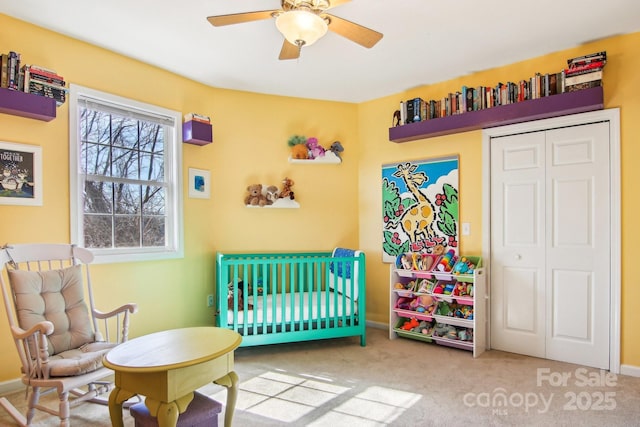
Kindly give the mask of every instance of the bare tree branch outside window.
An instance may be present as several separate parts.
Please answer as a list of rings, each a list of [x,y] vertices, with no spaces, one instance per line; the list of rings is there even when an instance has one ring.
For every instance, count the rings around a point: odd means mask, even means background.
[[[91,248],[139,248],[162,247],[166,244],[167,217],[165,172],[164,129],[162,124],[81,107],[80,128],[81,154],[80,169],[84,179],[83,201],[84,223],[84,246]]]

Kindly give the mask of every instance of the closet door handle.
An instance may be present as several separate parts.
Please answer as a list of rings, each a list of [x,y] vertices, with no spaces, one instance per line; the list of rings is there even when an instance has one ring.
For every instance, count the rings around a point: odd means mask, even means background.
[[[515,257],[515,259],[519,261],[520,260],[522,259],[522,255],[518,254],[516,254]]]

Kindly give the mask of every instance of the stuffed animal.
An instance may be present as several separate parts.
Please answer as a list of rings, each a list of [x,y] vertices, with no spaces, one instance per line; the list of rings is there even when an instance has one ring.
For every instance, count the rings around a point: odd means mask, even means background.
[[[437,323],[434,329],[433,335],[435,336],[444,337],[452,339],[457,339],[457,332],[455,327],[451,325],[441,323]]]
[[[308,159],[309,152],[305,144],[297,144],[292,147],[292,158],[295,159],[300,159],[304,160]]]
[[[307,147],[307,138],[299,135],[295,135],[288,139],[288,144],[291,148],[292,152],[291,155],[293,159],[308,159],[309,151]]]
[[[324,157],[325,153],[325,149],[320,145],[317,138],[313,137],[307,139],[306,145],[308,149],[308,155],[309,159],[314,159],[320,157]]]
[[[244,286],[243,281],[238,281],[237,294],[238,302],[237,300],[238,307],[238,311],[242,311],[244,309],[243,290]],[[228,283],[228,309],[233,310],[234,308],[234,299],[235,301],[234,288],[233,283]],[[253,309],[253,305],[249,302],[247,305],[248,309]]]
[[[418,327],[419,326],[419,322],[414,318],[412,318],[404,323],[401,327],[401,329],[405,330],[410,331],[414,328]]]
[[[277,201],[279,197],[279,191],[277,187],[273,185],[271,185],[266,188],[266,193],[267,205],[271,205]]]
[[[245,205],[258,206],[262,207],[267,205],[267,198],[262,192],[262,184],[252,184],[247,187],[247,191],[250,193],[245,197]]]
[[[427,295],[422,295],[415,298],[410,304],[410,308],[414,311],[422,313],[432,314],[436,306],[436,304],[431,296]]]
[[[286,177],[285,177],[282,182],[282,188],[279,195],[279,198],[289,198],[294,201],[294,193],[292,190],[292,186],[294,185],[294,181]]]
[[[338,141],[334,141],[336,142],[332,143],[329,149],[329,151],[330,151],[336,155],[336,157],[341,158],[340,153],[344,151],[344,149],[340,142]]]

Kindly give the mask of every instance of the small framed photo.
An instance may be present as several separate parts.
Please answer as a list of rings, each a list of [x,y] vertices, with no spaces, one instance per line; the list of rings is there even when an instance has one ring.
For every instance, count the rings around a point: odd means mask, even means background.
[[[0,177],[0,205],[15,205],[38,206],[42,205],[43,184],[42,179],[42,154],[41,147],[37,146],[5,142],[0,141],[0,169],[2,174]]]
[[[210,199],[210,172],[206,170],[197,169],[193,168],[189,168],[189,174],[188,193],[190,198],[195,198]]]

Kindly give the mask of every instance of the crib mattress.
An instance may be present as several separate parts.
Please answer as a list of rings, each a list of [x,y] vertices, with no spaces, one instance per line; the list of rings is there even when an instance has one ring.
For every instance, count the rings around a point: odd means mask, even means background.
[[[279,324],[293,321],[296,322],[348,316],[357,314],[357,302],[341,294],[329,291],[307,292],[289,293],[248,298],[247,302],[253,305],[253,309],[243,310],[239,306],[237,324],[252,324],[256,323]],[[234,324],[234,310],[229,309],[227,315],[227,321],[229,325]]]

